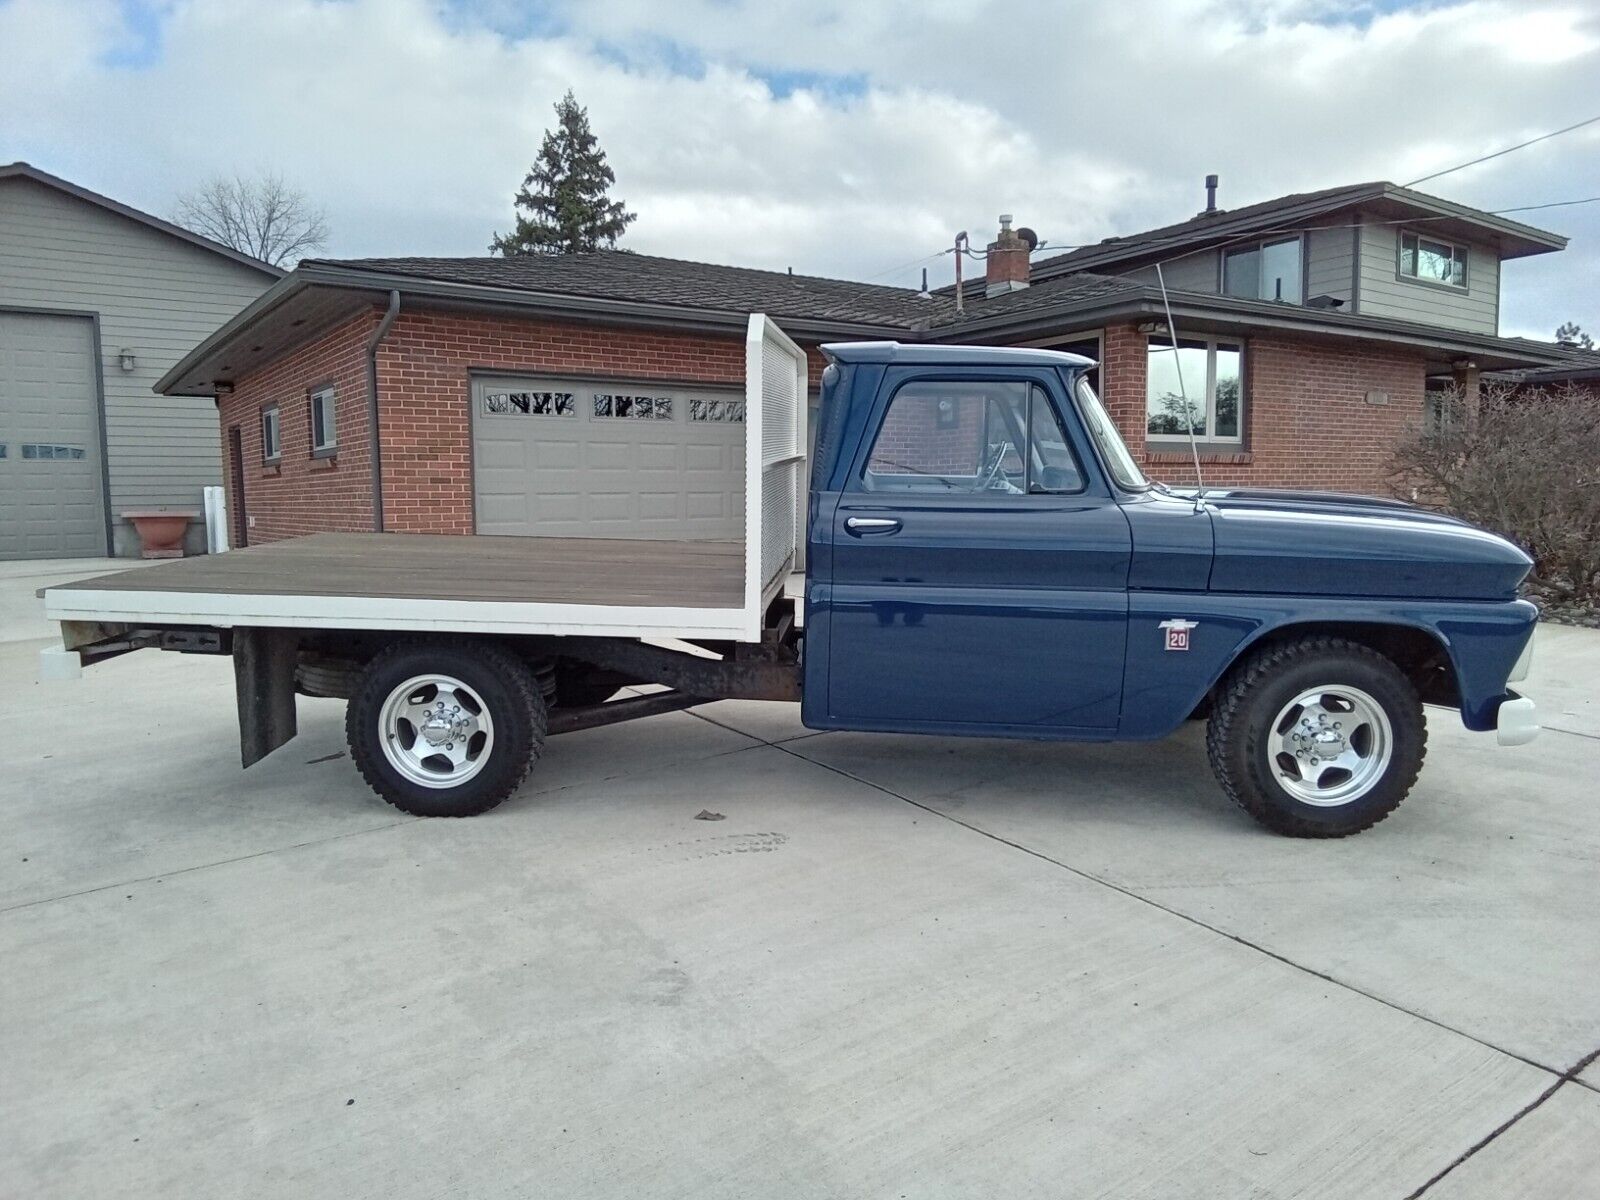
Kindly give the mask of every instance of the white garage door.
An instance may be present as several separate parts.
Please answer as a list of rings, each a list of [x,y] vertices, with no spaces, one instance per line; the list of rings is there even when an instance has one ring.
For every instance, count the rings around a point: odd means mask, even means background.
[[[0,312],[0,559],[101,556],[107,553],[105,508],[102,493],[99,421],[92,324],[88,318]]]
[[[476,529],[482,534],[717,540],[736,540],[742,537],[744,408],[742,393],[652,384],[600,383],[554,378],[475,378],[473,408]]]

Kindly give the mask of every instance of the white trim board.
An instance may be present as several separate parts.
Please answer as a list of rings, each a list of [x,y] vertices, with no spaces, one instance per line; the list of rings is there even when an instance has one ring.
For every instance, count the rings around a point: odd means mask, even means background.
[[[473,632],[534,635],[740,639],[744,629],[744,611],[739,608],[700,608],[432,599],[84,589],[74,588],[48,589],[44,595],[45,614],[50,620],[170,625],[197,625],[221,628],[240,626]]]

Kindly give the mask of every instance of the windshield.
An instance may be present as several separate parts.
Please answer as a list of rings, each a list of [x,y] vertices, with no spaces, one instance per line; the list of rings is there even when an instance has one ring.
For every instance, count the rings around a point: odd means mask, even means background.
[[[1077,385],[1080,411],[1107,467],[1116,482],[1125,489],[1137,490],[1149,487],[1149,483],[1140,470],[1093,389],[1084,378],[1080,378]]]

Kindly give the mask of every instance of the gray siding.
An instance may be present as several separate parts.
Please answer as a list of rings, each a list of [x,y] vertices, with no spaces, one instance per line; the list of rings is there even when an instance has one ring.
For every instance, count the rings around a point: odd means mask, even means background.
[[[111,511],[120,551],[136,540],[118,516],[122,510],[163,505],[200,509],[202,486],[221,482],[221,451],[215,407],[209,398],[171,398],[155,395],[151,387],[166,369],[274,282],[270,276],[29,179],[0,180],[0,306],[100,313]],[[121,371],[118,355],[126,346],[138,359],[133,373]]]
[[[1344,312],[1351,311],[1356,257],[1357,231],[1351,228],[1311,229],[1306,236],[1306,299],[1321,295],[1330,295],[1345,302]]]
[[[1396,318],[1467,331],[1496,335],[1498,331],[1499,288],[1499,255],[1493,247],[1481,244],[1469,244],[1466,290],[1426,284],[1397,277],[1398,241],[1403,225],[1365,223],[1362,228],[1358,311],[1363,315]]]
[[[1161,264],[1163,275],[1168,289],[1210,293],[1219,292],[1219,251],[1209,250]],[[1116,272],[1145,284],[1155,285],[1157,281],[1155,266],[1144,266]]]

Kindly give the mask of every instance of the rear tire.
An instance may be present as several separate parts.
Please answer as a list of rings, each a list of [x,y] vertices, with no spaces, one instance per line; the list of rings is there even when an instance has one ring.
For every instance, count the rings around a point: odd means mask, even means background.
[[[1265,648],[1240,663],[1219,690],[1208,725],[1207,750],[1213,770],[1227,795],[1264,826],[1287,837],[1340,838],[1366,829],[1387,817],[1407,795],[1420,771],[1427,745],[1421,701],[1414,686],[1393,662],[1368,647],[1336,638],[1314,638]]]
[[[548,726],[546,709],[533,674],[524,662],[496,644],[454,640],[400,643],[381,652],[364,669],[346,710],[346,734],[352,757],[365,780],[379,796],[401,811],[424,817],[467,817],[491,810],[518,789],[542,753]]]

